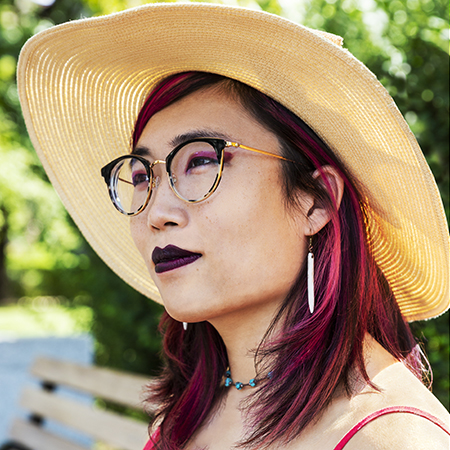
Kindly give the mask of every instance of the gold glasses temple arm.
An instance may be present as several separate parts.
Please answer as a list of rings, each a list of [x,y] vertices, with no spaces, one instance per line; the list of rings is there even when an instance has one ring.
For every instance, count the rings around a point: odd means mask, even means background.
[[[282,156],[264,151],[260,150],[237,143],[228,141],[226,141],[226,146],[229,147],[237,147],[254,152],[268,156],[270,156],[283,160],[291,162],[296,163],[295,161],[285,158]]]

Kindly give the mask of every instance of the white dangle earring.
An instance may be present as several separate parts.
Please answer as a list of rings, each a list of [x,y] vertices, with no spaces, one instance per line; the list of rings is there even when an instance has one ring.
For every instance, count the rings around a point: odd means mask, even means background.
[[[313,314],[315,305],[314,284],[314,258],[312,240],[312,236],[310,236],[309,241],[309,251],[307,259],[307,278],[308,298],[308,302],[310,313]]]
[[[188,325],[188,323],[187,322],[183,322],[183,327],[184,331],[187,331]]]

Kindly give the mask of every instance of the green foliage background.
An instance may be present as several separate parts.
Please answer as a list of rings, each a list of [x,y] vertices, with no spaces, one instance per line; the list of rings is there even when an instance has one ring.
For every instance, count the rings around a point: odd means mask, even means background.
[[[109,13],[147,2],[136,0],[57,0],[53,3],[42,0],[0,0],[0,302],[7,303],[24,297],[53,296],[66,299],[69,304],[90,306],[94,311],[93,332],[96,339],[96,359],[98,364],[149,374],[157,373],[160,363],[158,355],[160,344],[156,328],[162,310],[159,306],[134,291],[112,273],[89,247],[65,211],[49,183],[29,141],[21,114],[15,81],[15,70],[19,52],[26,40],[39,31],[71,19]],[[325,30],[343,36],[345,46],[374,72],[392,95],[416,136],[437,180],[448,218],[449,214],[449,109],[448,86],[449,75],[448,6],[447,0],[313,0],[295,1],[262,0],[257,1],[236,1],[236,4],[263,9],[287,17],[311,27]],[[449,409],[449,330],[448,313],[435,320],[413,324],[413,330],[424,345],[435,375],[434,392]]]

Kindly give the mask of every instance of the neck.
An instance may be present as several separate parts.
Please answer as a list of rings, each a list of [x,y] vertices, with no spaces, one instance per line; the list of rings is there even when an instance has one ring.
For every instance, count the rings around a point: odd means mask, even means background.
[[[214,326],[221,336],[223,340],[227,350],[229,365],[233,381],[238,382],[247,383],[251,379],[262,375],[256,373],[255,364],[255,352],[262,340],[278,308],[273,305],[263,305],[248,311],[239,311],[239,313],[222,316],[209,321]]]

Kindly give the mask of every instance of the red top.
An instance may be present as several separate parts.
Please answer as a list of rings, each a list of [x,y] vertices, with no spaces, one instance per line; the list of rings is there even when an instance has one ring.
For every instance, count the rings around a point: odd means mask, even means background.
[[[153,444],[158,440],[160,433],[158,428],[153,434],[150,439],[147,443],[144,449],[145,450],[152,450],[154,449],[154,445]]]
[[[413,414],[424,418],[430,421],[439,427],[445,432],[450,435],[450,429],[443,421],[428,413],[417,408],[405,406],[398,406],[394,407],[388,407],[375,412],[366,417],[354,426],[341,440],[333,450],[342,450],[352,437],[362,428],[367,424],[379,417],[387,414],[396,413],[404,413]],[[153,435],[143,450],[153,450],[154,448],[153,443],[157,441],[159,437],[159,428]]]
[[[366,417],[358,423],[343,437],[334,450],[342,450],[352,437],[363,427],[375,419],[379,417],[387,414],[396,413],[405,413],[417,415],[426,419],[427,419],[438,426],[448,434],[450,435],[450,430],[448,426],[442,421],[434,416],[426,412],[419,409],[412,407],[402,406],[392,407],[388,407],[377,411],[373,413]]]

